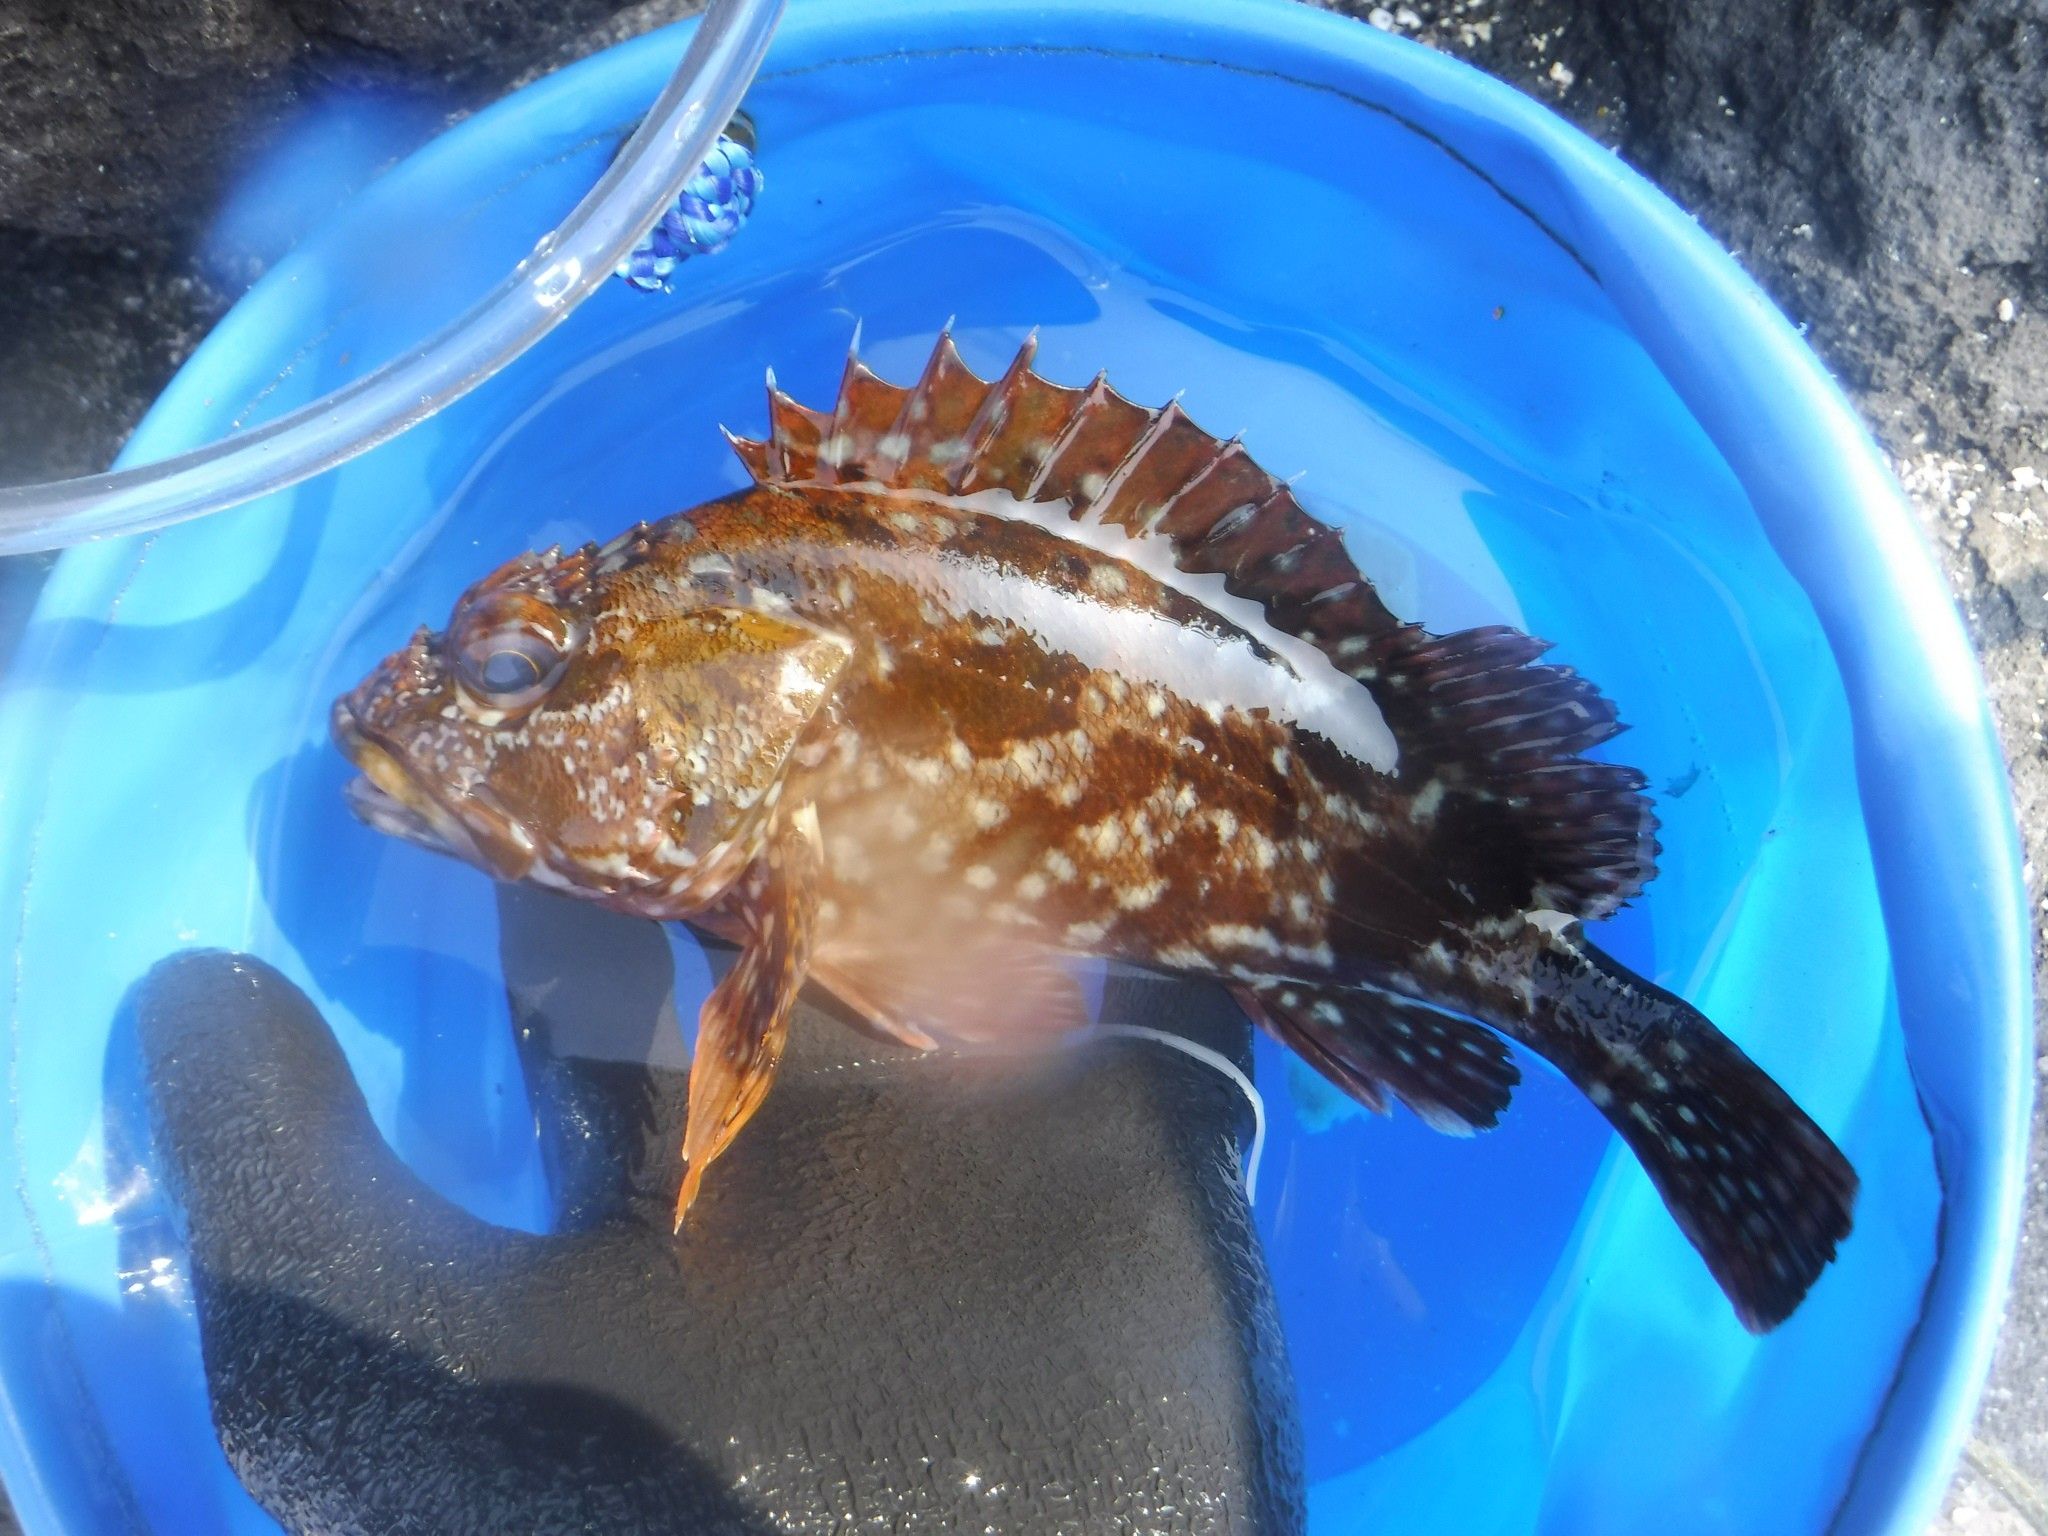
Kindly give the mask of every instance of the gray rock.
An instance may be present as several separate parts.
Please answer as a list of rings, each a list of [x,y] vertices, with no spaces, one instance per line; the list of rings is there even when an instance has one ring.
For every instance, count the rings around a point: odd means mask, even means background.
[[[1878,416],[1994,449],[2017,429],[2035,446],[2048,402],[2048,301],[2041,262],[2048,256],[2048,73],[2040,69],[2048,23],[2036,0],[1978,0],[1964,5],[1831,3],[1791,8],[1736,0],[1650,5],[1594,0],[1585,16],[1585,40],[1599,55],[1591,70],[1630,103],[1622,149],[1733,245],[1796,318],[1813,322],[1818,346]]]
[[[203,222],[229,169],[319,86],[350,81],[414,90],[429,82],[461,101],[484,100],[528,65],[617,10],[621,0],[557,0],[543,7],[496,0],[82,0],[58,6],[6,0],[0,6],[0,224],[61,236],[180,248]]]

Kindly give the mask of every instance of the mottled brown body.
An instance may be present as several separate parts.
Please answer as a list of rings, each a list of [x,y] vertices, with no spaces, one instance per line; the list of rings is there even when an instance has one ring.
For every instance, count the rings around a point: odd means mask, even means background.
[[[700,1019],[679,1223],[706,1170],[769,1090],[795,992],[812,976],[887,1034],[913,1045],[1073,1028],[1086,1020],[1066,957],[1107,956],[1229,983],[1256,1019],[1366,1105],[1398,1099],[1439,1127],[1467,1131],[1494,1123],[1519,1074],[1496,1029],[1544,1053],[1579,1084],[1628,1140],[1749,1324],[1768,1327],[1792,1308],[1846,1233],[1855,1178],[1827,1138],[1708,1021],[1586,944],[1575,920],[1609,914],[1651,878],[1654,822],[1635,771],[1581,755],[1618,730],[1613,707],[1568,669],[1536,665],[1543,643],[1498,627],[1436,637],[1389,614],[1328,530],[1233,443],[1217,443],[1179,414],[1043,381],[1024,352],[1000,381],[975,379],[944,338],[917,387],[897,390],[854,363],[832,412],[809,412],[771,390],[771,436],[735,444],[758,482],[749,490],[579,552],[518,559],[465,594],[445,635],[422,633],[335,707],[335,735],[366,772],[356,805],[372,823],[465,856],[503,879],[531,879],[649,917],[689,919],[737,941],[742,953]]]
[[[1433,821],[1391,790],[1393,782],[1298,729],[1216,698],[1190,698],[1146,671],[1142,655],[1120,670],[1098,669],[1002,607],[1002,590],[1026,584],[1060,595],[1084,624],[1092,608],[1159,614],[1206,645],[1257,642],[1139,569],[1038,527],[958,502],[901,503],[859,491],[755,489],[650,530],[644,580],[652,603],[665,583],[774,595],[800,617],[854,641],[835,691],[796,749],[785,796],[817,807],[825,853],[820,950],[927,947],[935,925],[966,949],[1031,948],[1100,955],[1239,980],[1280,975],[1324,980],[1387,964],[1427,931],[1418,921],[1404,935],[1340,920],[1331,868],[1361,864],[1382,876],[1389,912],[1420,918],[1400,870],[1426,860]],[[949,1000],[954,1021],[976,1010],[972,996]],[[918,1021],[945,1030],[946,1016]]]

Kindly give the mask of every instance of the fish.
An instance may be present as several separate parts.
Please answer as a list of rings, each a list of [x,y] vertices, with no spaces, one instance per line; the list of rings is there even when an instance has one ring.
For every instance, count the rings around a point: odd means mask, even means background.
[[[1035,338],[991,381],[968,369],[947,329],[914,385],[890,385],[850,352],[835,402],[813,410],[768,381],[768,431],[758,440],[726,434],[752,481],[744,490],[580,548],[521,554],[468,588],[440,632],[424,627],[332,706],[332,736],[359,771],[346,793],[361,820],[483,870],[730,939],[738,956],[703,1004],[693,1055],[676,1224],[772,1086],[798,991],[815,981],[873,1032],[907,1046],[1049,1039],[1089,1022],[1072,963],[1096,956],[1225,984],[1253,1020],[1354,1100],[1461,1135],[1495,1126],[1521,1076],[1511,1041],[1560,1070],[1620,1134],[1747,1328],[1767,1332],[1797,1308],[1850,1231],[1858,1178],[1842,1152],[1776,1082],[1698,1010],[1598,949],[1585,930],[1643,892],[1661,851],[1642,773],[1588,754],[1622,729],[1615,705],[1535,638],[1501,624],[1437,634],[1392,613],[1342,541],[1235,440],[1212,437],[1179,407],[1138,407],[1106,381],[1061,386],[1035,372]]]

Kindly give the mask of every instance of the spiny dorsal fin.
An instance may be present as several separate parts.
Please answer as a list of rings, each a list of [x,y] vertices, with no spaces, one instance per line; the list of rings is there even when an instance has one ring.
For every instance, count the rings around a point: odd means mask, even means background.
[[[1639,892],[1654,872],[1656,822],[1637,771],[1578,756],[1621,730],[1613,705],[1570,669],[1536,664],[1548,644],[1501,626],[1439,636],[1396,618],[1352,561],[1338,533],[1305,513],[1287,484],[1261,469],[1236,440],[1217,440],[1172,403],[1154,411],[1125,400],[1100,375],[1084,388],[1057,385],[1034,372],[1035,336],[994,383],[984,382],[962,363],[948,330],[941,336],[918,383],[907,389],[885,383],[850,353],[837,402],[829,415],[804,409],[770,384],[770,434],[764,441],[731,440],[757,481],[767,484],[864,484],[964,496],[997,488],[1025,500],[1065,503],[1073,519],[1115,524],[1137,539],[1167,539],[1180,570],[1221,575],[1232,595],[1260,603],[1274,627],[1311,642],[1372,692],[1401,749],[1400,775],[1420,794],[1433,785],[1470,801],[1499,836],[1514,839],[1530,872],[1526,903],[1584,918],[1604,917]]]

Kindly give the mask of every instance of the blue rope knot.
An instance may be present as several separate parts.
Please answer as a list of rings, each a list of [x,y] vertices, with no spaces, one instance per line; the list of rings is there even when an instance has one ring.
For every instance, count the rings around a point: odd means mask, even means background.
[[[714,252],[726,245],[748,217],[764,181],[750,148],[729,135],[722,134],[704,161],[659,220],[618,265],[615,273],[631,286],[642,291],[665,291],[676,267],[690,256]]]

